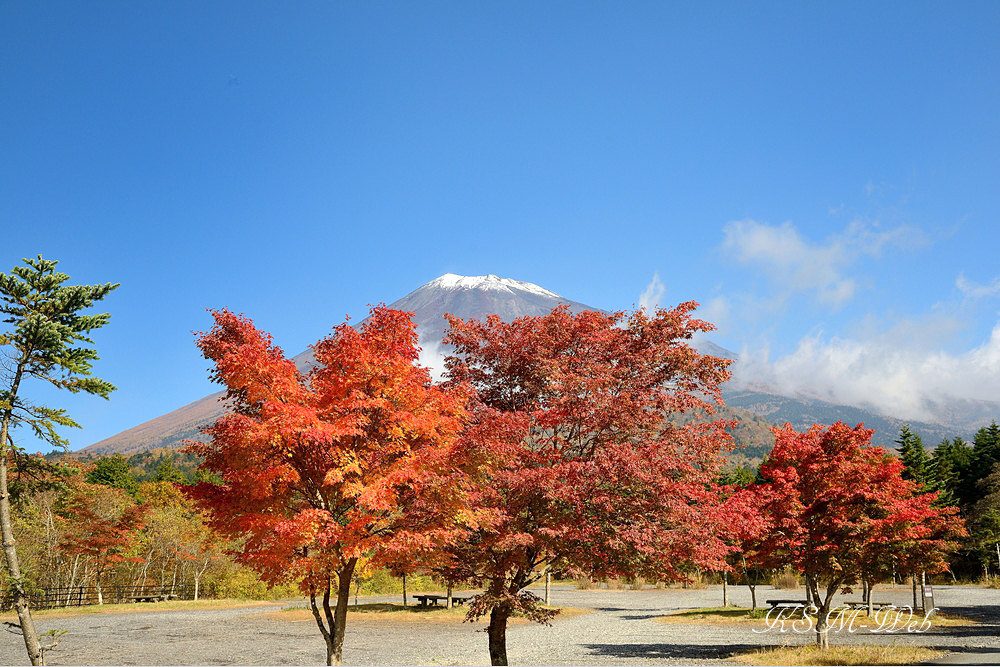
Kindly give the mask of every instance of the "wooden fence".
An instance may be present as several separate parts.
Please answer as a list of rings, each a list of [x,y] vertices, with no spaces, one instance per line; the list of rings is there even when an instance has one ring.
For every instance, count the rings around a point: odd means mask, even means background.
[[[29,607],[34,610],[91,605],[98,604],[98,588],[93,586],[70,587],[41,589],[29,594]],[[162,599],[190,599],[193,593],[193,588],[186,585],[174,586],[113,586],[101,587],[101,596],[105,604],[136,602],[137,598]],[[13,597],[11,592],[7,590],[0,601],[0,610],[6,611],[13,608]]]

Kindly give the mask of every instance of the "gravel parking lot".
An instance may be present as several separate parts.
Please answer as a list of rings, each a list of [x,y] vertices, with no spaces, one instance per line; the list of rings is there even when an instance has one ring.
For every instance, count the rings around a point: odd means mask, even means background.
[[[721,588],[630,591],[581,590],[562,585],[553,589],[553,604],[591,611],[557,620],[549,628],[532,624],[512,625],[508,631],[508,655],[512,664],[593,665],[674,664],[717,665],[732,664],[731,655],[758,647],[812,643],[815,635],[780,631],[754,632],[751,626],[667,624],[654,620],[672,611],[722,604]],[[276,620],[263,613],[303,602],[291,601],[269,606],[252,606],[220,610],[140,612],[38,619],[39,632],[57,628],[68,631],[57,648],[47,656],[51,665],[192,665],[199,664],[292,665],[323,664],[325,647],[313,620]],[[489,665],[484,623],[405,621],[351,618],[346,633],[344,656],[345,664],[372,665]],[[999,650],[1000,592],[975,587],[937,586],[935,603],[943,610],[977,619],[979,625],[947,628],[933,627],[924,633],[873,633],[865,628],[831,635],[831,643],[914,644],[939,647],[949,651]],[[0,650],[0,665],[27,664],[22,639],[14,634],[5,634]],[[903,606],[912,602],[908,589],[885,590],[877,588],[875,598]],[[802,592],[761,589],[757,600],[796,597]],[[731,603],[750,606],[746,587],[730,587]],[[362,601],[385,601],[389,598],[367,598]],[[765,630],[763,620],[756,629]]]

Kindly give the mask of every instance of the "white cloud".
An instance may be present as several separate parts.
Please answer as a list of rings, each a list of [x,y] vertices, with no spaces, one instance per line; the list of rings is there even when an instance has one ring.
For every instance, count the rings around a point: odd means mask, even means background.
[[[445,356],[448,354],[453,354],[453,348],[432,342],[422,343],[418,359],[418,364],[427,367],[431,374],[432,380],[436,382],[442,380],[445,370]]]
[[[729,327],[730,313],[731,306],[729,300],[724,296],[716,296],[705,303],[700,305],[695,314],[697,318],[710,323],[715,326],[719,334],[726,333]],[[706,337],[706,335],[701,333],[697,333],[693,336],[696,341]],[[711,337],[711,333],[707,336]]]
[[[956,286],[967,298],[976,299],[1000,295],[1000,278],[994,279],[990,285],[981,285],[973,281],[967,279],[961,272],[956,280]]]
[[[977,400],[1000,401],[1000,322],[995,326],[989,339],[979,346],[964,353],[952,354],[935,348],[940,338],[962,325],[947,315],[934,320],[901,322],[889,331],[861,340],[835,337],[825,340],[821,332],[805,336],[794,351],[770,363],[767,348],[752,352],[744,349],[733,369],[737,386],[765,384],[784,394],[819,398],[837,403],[864,407],[901,418],[928,421],[949,421],[953,417],[945,403],[956,400]]]
[[[842,232],[832,235],[820,243],[805,239],[790,222],[775,226],[748,219],[730,222],[723,229],[724,239],[720,249],[742,265],[756,268],[768,279],[777,293],[772,299],[779,304],[792,294],[801,292],[812,294],[821,302],[838,307],[852,299],[858,287],[856,280],[845,273],[862,255],[878,257],[886,245],[906,247],[923,243],[923,235],[917,230],[903,225],[887,231],[878,231],[878,225],[855,220]]]
[[[639,299],[639,307],[646,310],[650,314],[658,307],[665,294],[665,287],[658,276],[658,272],[654,271],[654,275],[651,281],[642,292]]]

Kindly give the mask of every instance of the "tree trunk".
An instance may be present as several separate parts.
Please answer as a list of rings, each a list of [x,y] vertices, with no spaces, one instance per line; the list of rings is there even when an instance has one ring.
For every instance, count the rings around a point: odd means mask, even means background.
[[[206,559],[201,569],[195,571],[194,582],[194,599],[196,602],[199,598],[200,579],[203,575],[209,565],[210,559],[206,558]]]
[[[403,573],[402,578],[402,584],[403,606],[404,608],[407,607],[407,592],[406,579],[406,575],[407,574]]]
[[[73,567],[72,567],[69,584],[69,589],[73,589],[76,585],[76,577],[78,570],[78,564],[81,556],[78,552],[74,559]],[[70,600],[68,595],[66,605],[68,608]]]
[[[331,575],[327,575],[323,593],[322,607],[323,611],[322,616],[317,603],[315,586],[310,591],[310,601],[313,614],[326,644],[328,666],[338,666],[342,664],[342,650],[348,605],[350,599],[352,578],[357,561],[355,557],[346,562],[338,573],[338,586],[336,604],[335,608],[331,608],[330,604],[332,581]]]
[[[446,609],[452,609],[453,605],[453,585],[449,582],[447,586],[446,595]]]
[[[873,584],[868,583],[867,588],[867,612],[869,617],[873,617]]]
[[[546,566],[545,577],[545,588],[544,603],[547,607],[551,605],[550,591],[551,581],[551,573],[550,569]],[[1000,550],[998,550],[998,557],[1000,557]]]
[[[4,416],[0,436],[0,531],[14,604],[19,620],[28,657],[32,665],[39,665],[43,663],[41,649],[29,607],[29,601],[24,580],[21,575],[12,528],[7,473],[10,412],[8,410]]]
[[[816,621],[816,645],[822,650],[829,649],[829,631],[827,614],[829,609],[827,604],[822,607],[820,607]]]
[[[729,607],[728,589],[727,578],[727,574],[724,570],[722,573],[723,595],[723,607]]]
[[[506,629],[509,616],[509,609],[505,606],[493,608],[490,615],[490,620],[488,628],[489,644],[489,649],[491,661],[491,665],[508,665],[506,649]]]
[[[334,661],[327,664],[332,665],[342,665],[342,650],[350,591],[351,579],[358,559],[354,558],[349,560],[339,574],[339,585],[334,620],[334,626],[331,633],[332,637],[332,644]]]
[[[807,576],[807,584],[812,594],[813,605],[818,608],[816,622],[816,644],[822,650],[829,649],[829,613],[832,599],[834,594],[839,587],[832,581],[828,583],[825,594],[822,598],[822,603],[819,591],[819,582]]]
[[[919,606],[918,603],[918,599],[916,577],[915,573],[911,575],[912,588],[913,606],[912,608],[915,613]]]
[[[748,587],[751,593],[752,607],[751,611],[755,611],[757,607],[756,598],[756,591],[755,593],[756,584],[752,584],[748,583]]]
[[[3,411],[2,421],[0,421],[0,531],[15,608],[17,612],[27,653],[32,665],[40,665],[43,661],[41,649],[30,611],[26,587],[20,571],[12,527],[8,481],[8,458],[11,452],[9,446],[12,442],[9,432],[13,411],[13,404]],[[27,358],[23,356],[16,369],[9,394],[12,403],[17,394]]]

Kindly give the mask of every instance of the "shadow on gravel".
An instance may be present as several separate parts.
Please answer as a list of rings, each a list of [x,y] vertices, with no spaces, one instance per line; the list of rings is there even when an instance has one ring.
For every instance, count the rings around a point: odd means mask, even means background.
[[[947,614],[953,614],[967,618],[986,624],[991,624],[995,625],[1000,624],[1000,605],[962,606],[950,606],[940,608],[941,611]]]
[[[935,645],[936,649],[949,652],[944,657],[918,663],[924,665],[995,665],[1000,664],[1000,648],[995,648],[960,646]]]
[[[620,658],[669,659],[691,660],[696,659],[729,659],[736,653],[742,653],[760,649],[760,644],[730,644],[722,645],[682,644],[583,644],[593,655]]]
[[[672,609],[664,609],[660,610],[654,609],[645,609],[639,610],[632,608],[608,607],[596,607],[595,610],[599,611],[615,613],[626,612],[633,612],[633,613],[620,615],[620,618],[626,620],[645,620],[658,618],[668,613]],[[647,612],[645,613],[635,613],[636,612]]]

